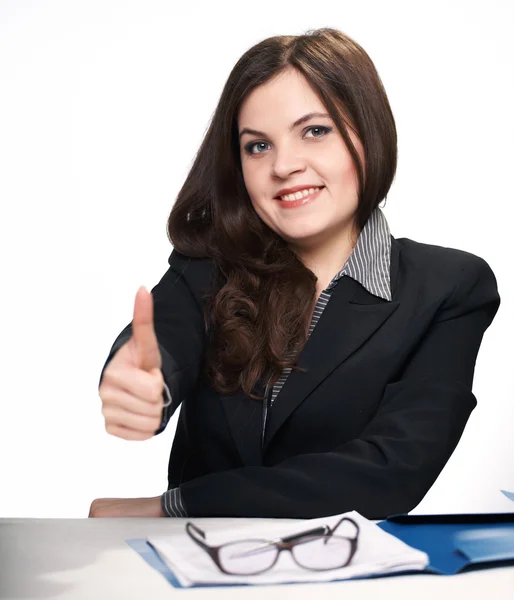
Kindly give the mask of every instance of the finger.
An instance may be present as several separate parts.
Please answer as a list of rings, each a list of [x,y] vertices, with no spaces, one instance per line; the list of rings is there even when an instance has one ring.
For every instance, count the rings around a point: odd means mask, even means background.
[[[133,395],[121,389],[109,386],[105,386],[101,394],[103,406],[112,406],[121,408],[132,414],[153,418],[160,417],[162,413],[163,403],[149,402]]]
[[[128,365],[118,366],[112,363],[109,368],[105,370],[102,382],[99,391],[102,398],[109,388],[113,388],[123,390],[142,401],[153,403],[159,403],[163,397],[164,380],[160,370],[155,370],[151,372],[147,372],[135,367]]]
[[[107,424],[113,424],[122,426],[132,430],[144,433],[153,433],[158,429],[160,422],[160,416],[148,416],[132,413],[119,406],[103,404],[102,409],[102,413]]]
[[[106,432],[111,435],[127,440],[144,441],[153,437],[153,432],[151,434],[128,428],[118,425],[110,424],[106,426]]]
[[[132,326],[132,336],[136,351],[139,367],[145,371],[149,371],[153,368],[161,368],[161,362],[160,352],[157,339],[154,328],[153,315],[153,295],[141,286],[136,294]]]

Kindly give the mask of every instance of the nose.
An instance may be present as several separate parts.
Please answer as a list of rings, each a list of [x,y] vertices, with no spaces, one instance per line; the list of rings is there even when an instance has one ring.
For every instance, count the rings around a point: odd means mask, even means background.
[[[305,159],[293,148],[288,149],[284,148],[276,153],[272,166],[273,175],[281,179],[287,179],[291,173],[302,172],[305,168]]]

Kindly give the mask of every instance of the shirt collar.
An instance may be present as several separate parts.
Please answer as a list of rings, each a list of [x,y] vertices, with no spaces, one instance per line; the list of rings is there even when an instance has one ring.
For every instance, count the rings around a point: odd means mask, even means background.
[[[357,281],[368,291],[374,295],[389,301],[392,300],[390,281],[391,244],[390,230],[384,214],[378,206],[370,216],[358,237],[357,243],[342,269],[337,273],[330,283],[327,289],[331,290],[342,276],[346,275]]]

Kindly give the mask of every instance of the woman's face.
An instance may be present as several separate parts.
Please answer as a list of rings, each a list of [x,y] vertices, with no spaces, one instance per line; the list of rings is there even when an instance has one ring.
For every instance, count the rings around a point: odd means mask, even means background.
[[[358,178],[350,153],[330,116],[315,116],[290,129],[294,122],[310,112],[327,113],[326,109],[303,76],[297,70],[289,69],[276,78],[254,89],[242,104],[238,119],[242,168],[246,188],[254,208],[261,219],[275,232],[299,250],[313,250],[342,236],[346,237],[353,232],[358,196]],[[287,200],[275,199],[280,190],[296,186],[324,187],[313,201],[297,207],[289,207]],[[350,136],[362,159],[363,149],[359,139],[350,130]],[[244,132],[248,127],[253,133]]]

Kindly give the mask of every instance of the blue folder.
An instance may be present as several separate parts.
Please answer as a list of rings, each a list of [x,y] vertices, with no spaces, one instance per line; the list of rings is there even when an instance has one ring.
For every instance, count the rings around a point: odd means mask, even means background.
[[[410,515],[404,514],[392,516],[377,524],[380,528],[415,548],[424,551],[429,557],[430,562],[424,572],[451,575],[473,568],[498,566],[502,564],[514,564],[514,513],[484,513],[477,514]]]
[[[513,501],[514,501],[514,492],[510,492],[505,490],[500,490],[506,497]]]
[[[423,551],[429,556],[429,565],[422,571],[405,571],[410,574],[427,573],[450,575],[474,568],[500,566],[514,564],[514,513],[485,513],[477,514],[410,515],[408,514],[394,515],[377,524],[383,530],[400,539],[410,546]],[[134,538],[126,541],[148,564],[162,574],[171,585],[178,588],[182,587],[178,580],[150,543],[146,539]],[[249,584],[198,584],[191,587],[237,586]],[[372,577],[395,576],[403,572],[396,572],[391,574],[372,575]]]

